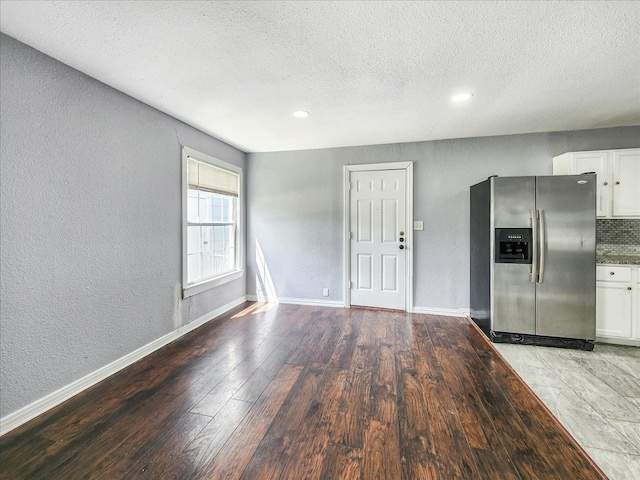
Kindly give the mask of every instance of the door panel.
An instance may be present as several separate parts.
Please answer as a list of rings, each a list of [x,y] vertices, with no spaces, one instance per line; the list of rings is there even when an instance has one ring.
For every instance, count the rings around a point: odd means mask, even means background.
[[[595,231],[596,179],[594,175],[583,175],[579,176],[551,176],[537,177],[537,208],[544,211],[544,224],[539,231],[544,233],[540,247],[545,262],[540,261],[540,271],[544,273],[542,283],[537,284],[536,334],[540,335],[595,340],[595,288],[596,284]]]
[[[397,292],[398,288],[398,255],[382,255],[382,290],[388,292]]]
[[[397,199],[382,199],[382,220],[381,224],[382,228],[382,243],[398,243],[398,232],[397,228],[398,224],[398,203]]]
[[[406,240],[406,170],[360,171],[350,173],[350,182],[352,186],[350,193],[351,263],[351,305],[399,309],[405,310],[405,280],[406,268],[405,249],[400,249],[400,245],[405,246],[406,242],[399,241],[401,231]]]
[[[371,200],[358,200],[357,205],[357,238],[359,242],[372,242],[373,238],[372,211],[373,206]]]
[[[371,290],[373,284],[372,275],[373,271],[372,266],[372,255],[368,254],[357,254],[357,262],[358,266],[357,273],[357,288],[360,290]]]

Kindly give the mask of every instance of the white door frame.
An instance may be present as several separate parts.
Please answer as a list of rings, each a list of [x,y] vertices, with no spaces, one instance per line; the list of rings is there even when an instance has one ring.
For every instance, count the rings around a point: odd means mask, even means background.
[[[413,162],[402,162],[371,164],[344,165],[344,230],[343,234],[344,242],[344,289],[345,307],[350,307],[351,303],[350,289],[351,269],[351,242],[349,237],[350,229],[350,173],[354,171],[406,170],[406,225],[405,260],[406,264],[405,273],[405,310],[410,313],[413,311],[413,196]]]

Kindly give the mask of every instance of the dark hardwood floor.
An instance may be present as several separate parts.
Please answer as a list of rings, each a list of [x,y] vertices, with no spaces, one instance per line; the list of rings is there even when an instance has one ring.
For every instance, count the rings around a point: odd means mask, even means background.
[[[248,303],[219,319],[211,322],[15,430],[0,439],[0,474],[3,479],[144,479],[412,479],[597,479],[606,478],[473,325],[465,319],[380,311],[283,305],[271,306]]]

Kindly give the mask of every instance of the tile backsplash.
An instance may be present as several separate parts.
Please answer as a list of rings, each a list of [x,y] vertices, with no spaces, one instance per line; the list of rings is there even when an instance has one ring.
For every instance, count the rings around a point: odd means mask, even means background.
[[[597,254],[620,255],[640,255],[640,219],[596,219],[596,248]]]

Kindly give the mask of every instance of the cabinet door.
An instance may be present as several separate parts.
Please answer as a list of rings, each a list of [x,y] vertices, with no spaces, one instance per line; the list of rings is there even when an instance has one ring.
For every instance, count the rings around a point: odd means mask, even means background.
[[[640,340],[640,267],[637,267],[636,272],[638,283],[636,283],[636,291],[634,292],[636,295],[636,310],[634,314],[636,318],[635,317],[636,327],[636,340]],[[640,347],[640,344],[637,345]]]
[[[640,216],[640,149],[613,151],[613,216]]]
[[[632,334],[631,324],[632,318],[632,295],[631,284],[626,283],[608,282],[597,282],[596,291],[596,336],[608,337],[625,338],[630,339]]]
[[[636,291],[635,289],[636,297],[635,319],[636,325],[635,336],[637,340],[640,340],[640,282],[636,284]],[[640,277],[640,266],[637,273]]]
[[[611,174],[609,158],[609,151],[589,151],[587,152],[576,152],[572,154],[571,165],[571,170],[572,174],[580,174],[590,172],[595,172],[597,176],[596,217],[605,217],[611,215],[610,204],[611,179]]]

